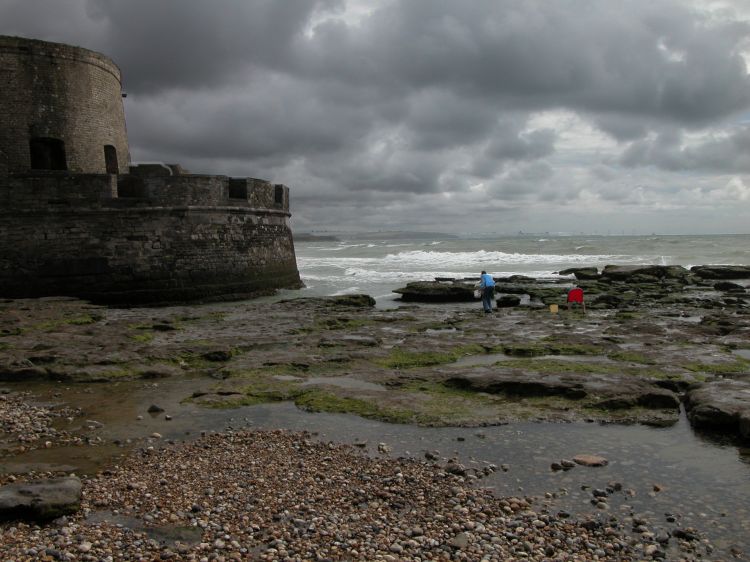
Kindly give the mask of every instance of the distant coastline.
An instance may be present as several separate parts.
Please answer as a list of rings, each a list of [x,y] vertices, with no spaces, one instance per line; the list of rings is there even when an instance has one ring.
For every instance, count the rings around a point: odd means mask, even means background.
[[[302,232],[293,234],[295,241],[341,241],[342,239],[351,240],[428,240],[438,239],[447,240],[460,239],[459,235],[435,232],[383,231],[377,232],[341,232],[336,235],[330,234],[323,235]]]
[[[308,241],[331,241],[335,242],[340,241],[338,237],[330,235],[317,235],[309,233],[297,233],[293,236],[295,241],[307,242]]]

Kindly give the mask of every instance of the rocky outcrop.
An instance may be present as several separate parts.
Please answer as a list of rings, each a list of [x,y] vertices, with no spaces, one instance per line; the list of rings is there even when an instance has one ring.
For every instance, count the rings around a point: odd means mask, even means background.
[[[736,283],[728,281],[719,281],[713,285],[714,289],[719,291],[736,292],[745,292],[745,287]]]
[[[512,295],[503,295],[496,299],[496,304],[498,308],[507,308],[514,307],[520,305],[521,300],[518,296]]]
[[[689,274],[688,270],[681,266],[675,265],[668,266],[656,265],[634,265],[630,266],[616,265],[606,265],[601,274],[602,281],[632,281],[633,279],[651,281],[665,279],[685,279]]]
[[[65,515],[72,514],[79,510],[81,499],[81,481],[76,477],[65,477],[52,479],[10,484],[0,488],[0,520],[27,520],[39,522],[44,522]]]
[[[374,307],[376,303],[374,298],[366,294],[349,294],[329,297],[310,297],[279,301],[282,303],[293,303],[296,305],[305,305],[309,304],[318,305],[324,307],[338,306],[347,307]]]
[[[599,273],[597,267],[575,267],[573,268],[569,268],[558,272],[559,275],[568,275],[572,274],[579,280],[595,280],[599,278]]]
[[[401,300],[412,302],[465,302],[474,301],[474,287],[468,283],[454,282],[420,281],[416,282],[408,283],[406,287],[394,290],[395,293],[401,294]]]
[[[690,271],[696,275],[704,279],[746,279],[750,278],[750,266],[746,265],[703,265],[691,267]]]
[[[352,294],[348,295],[342,295],[331,297],[327,299],[331,304],[339,306],[364,307],[374,307],[376,303],[375,299],[369,295],[365,294]]]
[[[686,397],[686,408],[688,418],[694,427],[729,432],[750,440],[750,379],[740,380],[730,380],[726,379],[710,382],[690,391]]]

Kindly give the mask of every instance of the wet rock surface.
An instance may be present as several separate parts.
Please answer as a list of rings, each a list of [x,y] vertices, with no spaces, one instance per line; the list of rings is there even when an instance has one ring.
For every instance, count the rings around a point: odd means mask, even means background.
[[[496,280],[500,300],[519,304],[484,315],[477,300],[419,305],[404,303],[394,309],[377,309],[368,295],[297,299],[268,304],[249,302],[160,308],[109,309],[70,299],[23,300],[0,302],[0,379],[22,381],[104,382],[201,377],[216,383],[185,399],[218,408],[290,399],[307,411],[349,412],[381,420],[428,425],[487,425],[519,420],[640,422],[662,424],[674,422],[679,402],[689,388],[697,400],[701,387],[729,378],[738,382],[717,386],[719,396],[741,395],[740,375],[748,373],[749,360],[733,352],[750,349],[750,308],[740,293],[717,290],[714,278],[702,285],[698,276],[678,266],[612,266],[597,280],[577,281],[585,292],[588,314],[576,309],[552,314],[546,304],[563,304],[571,280],[537,280],[517,275]],[[474,291],[471,283],[447,281],[415,284],[468,295]],[[696,407],[691,416],[701,428],[711,425],[705,406]],[[735,423],[726,426],[737,436],[744,435]],[[737,285],[750,281],[734,278]],[[744,419],[742,412],[731,419]]]
[[[393,291],[400,294],[403,301],[408,302],[467,302],[475,300],[473,284],[456,281],[426,281],[409,283],[404,287]]]

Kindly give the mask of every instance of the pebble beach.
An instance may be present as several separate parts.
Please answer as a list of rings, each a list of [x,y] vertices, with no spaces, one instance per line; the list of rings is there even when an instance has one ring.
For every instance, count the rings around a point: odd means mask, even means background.
[[[119,465],[83,480],[83,500],[81,512],[44,526],[16,523],[0,527],[0,557],[4,560],[275,560],[292,561],[315,560],[633,560],[666,556],[653,534],[645,530],[636,534],[616,517],[572,521],[565,514],[546,511],[543,499],[518,497],[498,498],[478,484],[475,478],[427,461],[368,456],[353,446],[315,441],[311,434],[278,430],[229,432],[206,435],[192,442],[143,447],[126,457]],[[706,559],[706,544],[687,530],[677,546],[685,556],[671,559]]]

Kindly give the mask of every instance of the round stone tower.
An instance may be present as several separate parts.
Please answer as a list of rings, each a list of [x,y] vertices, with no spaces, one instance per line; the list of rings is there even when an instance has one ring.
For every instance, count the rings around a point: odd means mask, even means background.
[[[0,115],[0,175],[56,170],[80,173],[128,173],[129,154],[121,89],[120,69],[106,56],[86,49],[62,44],[16,37],[0,36]]]

